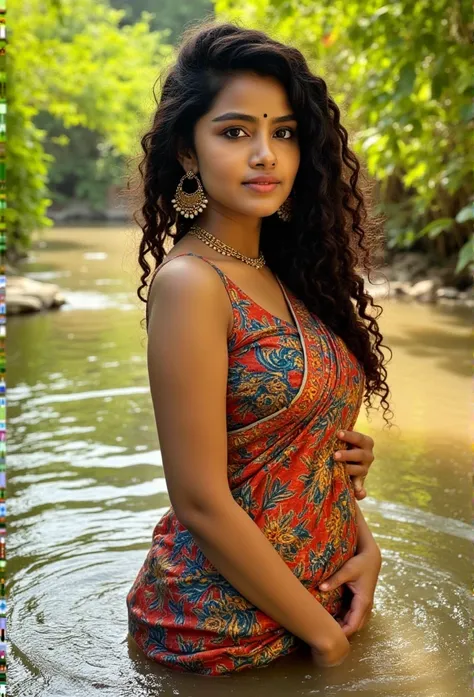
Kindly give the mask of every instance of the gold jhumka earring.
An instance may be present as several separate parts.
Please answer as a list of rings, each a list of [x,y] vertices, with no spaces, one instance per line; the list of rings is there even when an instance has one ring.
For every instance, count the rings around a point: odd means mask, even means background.
[[[200,180],[191,169],[181,179],[176,189],[175,196],[171,201],[174,208],[179,213],[185,218],[193,218],[203,211],[207,205],[208,201],[205,194]],[[184,181],[194,179],[197,186],[196,190],[190,193],[184,191],[183,186]]]
[[[282,205],[278,208],[276,212],[280,219],[284,222],[289,222],[292,217],[294,202],[290,193],[290,195]]]

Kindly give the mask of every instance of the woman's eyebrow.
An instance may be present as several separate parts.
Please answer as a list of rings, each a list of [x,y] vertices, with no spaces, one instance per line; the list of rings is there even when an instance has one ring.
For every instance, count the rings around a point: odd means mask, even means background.
[[[256,123],[260,120],[256,117],[246,114],[235,112],[227,112],[211,120],[214,122],[217,122],[229,120],[241,120]],[[273,123],[277,123],[289,121],[296,121],[296,118],[294,114],[289,114],[282,116],[276,117],[271,120]]]

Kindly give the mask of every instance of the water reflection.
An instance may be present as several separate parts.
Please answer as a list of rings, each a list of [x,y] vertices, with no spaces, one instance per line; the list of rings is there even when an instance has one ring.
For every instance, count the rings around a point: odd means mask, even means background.
[[[153,526],[168,504],[147,379],[142,308],[135,294],[138,272],[131,229],[89,227],[54,229],[46,233],[46,243],[26,269],[61,285],[70,304],[56,312],[9,319],[8,364],[9,432],[8,459],[9,511],[8,555],[10,660],[9,679],[13,694],[24,697],[94,695],[107,697],[166,696],[199,697],[231,695],[274,697],[279,695],[463,697],[467,692],[469,647],[467,641],[471,549],[468,430],[468,315],[449,309],[386,303],[380,326],[395,355],[388,367],[398,431],[381,432],[382,420],[377,416],[368,422],[363,412],[356,428],[374,437],[376,459],[368,483],[369,496],[361,506],[383,552],[384,561],[373,616],[367,628],[352,640],[352,654],[342,666],[325,672],[315,668],[304,653],[283,659],[266,669],[214,680],[174,673],[150,663],[127,640],[125,596],[149,547]]]

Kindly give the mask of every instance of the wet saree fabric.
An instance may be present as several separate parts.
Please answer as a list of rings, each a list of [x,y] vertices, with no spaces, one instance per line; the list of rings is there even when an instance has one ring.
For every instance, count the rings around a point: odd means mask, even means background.
[[[353,430],[364,395],[364,376],[360,364],[339,337],[306,308],[304,304],[279,281],[297,326],[270,314],[250,298],[212,262],[200,256],[215,268],[225,285],[233,308],[234,326],[228,341],[229,367],[227,391],[228,477],[233,497],[259,527],[297,577],[334,617],[341,611],[342,589],[323,593],[317,586],[355,554],[357,538],[355,499],[351,482],[343,464],[334,460],[333,453],[346,445],[336,437],[339,429]],[[267,664],[295,650],[302,642],[244,598],[209,562],[170,508],[154,527],[151,548],[127,597],[129,632],[143,652],[152,659],[171,668],[210,675],[220,675]]]

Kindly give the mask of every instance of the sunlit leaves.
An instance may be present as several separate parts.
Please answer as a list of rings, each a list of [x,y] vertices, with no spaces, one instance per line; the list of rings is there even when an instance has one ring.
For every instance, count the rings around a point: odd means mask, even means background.
[[[139,146],[139,135],[153,107],[152,87],[162,67],[171,56],[172,48],[163,41],[160,33],[150,31],[146,17],[132,25],[119,26],[125,12],[111,9],[107,3],[94,0],[61,0],[59,11],[52,3],[45,3],[40,0],[9,0],[9,16],[12,28],[7,55],[8,63],[9,104],[7,126],[8,147],[7,158],[9,205],[7,212],[10,234],[8,247],[27,247],[33,230],[49,224],[45,214],[49,205],[48,174],[52,160],[45,150],[46,131],[37,127],[38,117],[46,114],[68,129],[84,127],[96,133],[98,141],[97,175],[104,164],[100,156],[120,158],[135,154]],[[93,181],[95,173],[93,168],[88,179]],[[65,140],[55,140],[55,146]]]

